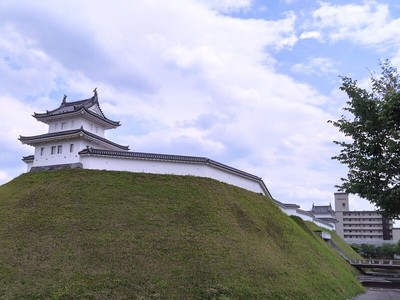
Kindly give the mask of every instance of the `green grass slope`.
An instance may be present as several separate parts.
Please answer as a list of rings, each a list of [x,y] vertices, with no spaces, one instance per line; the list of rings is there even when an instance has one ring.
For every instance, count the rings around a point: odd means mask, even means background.
[[[346,299],[364,290],[355,278],[352,268],[320,239],[308,233],[292,219],[283,214],[277,206],[266,197],[209,179],[186,176],[172,176],[84,170],[67,170],[24,174],[0,187],[0,299],[7,299],[308,299]]]
[[[329,230],[324,229],[311,222],[304,222],[309,229],[313,232],[317,230],[323,230],[330,233],[332,242],[339,248],[348,259],[362,259],[364,258],[360,255],[348,244],[334,232]]]

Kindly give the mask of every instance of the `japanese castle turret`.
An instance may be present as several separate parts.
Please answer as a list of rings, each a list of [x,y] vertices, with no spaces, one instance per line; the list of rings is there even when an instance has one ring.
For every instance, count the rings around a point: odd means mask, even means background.
[[[99,104],[97,91],[95,88],[93,97],[83,100],[71,102],[67,102],[65,95],[59,108],[43,113],[34,113],[33,117],[39,121],[49,125],[48,133],[34,136],[20,136],[19,140],[24,144],[35,147],[34,155],[24,157],[23,161],[27,163],[28,171],[32,170],[61,168],[78,167],[83,167],[80,157],[80,153],[83,149],[94,148],[98,148],[106,150],[111,150],[126,151],[130,149],[126,146],[120,145],[105,138],[105,131],[120,126],[119,122],[108,119],[103,113]]]
[[[39,121],[49,125],[48,133],[34,136],[20,136],[19,140],[24,144],[35,147],[34,155],[24,156],[23,160],[27,165],[27,172],[54,169],[77,168],[122,171],[163,174],[187,175],[211,178],[272,197],[261,178],[251,174],[204,157],[136,152],[130,152],[128,146],[120,145],[105,138],[105,130],[114,129],[120,126],[120,122],[109,120],[101,110],[96,89],[92,98],[67,103],[65,95],[58,108],[44,113],[34,113],[33,117]]]

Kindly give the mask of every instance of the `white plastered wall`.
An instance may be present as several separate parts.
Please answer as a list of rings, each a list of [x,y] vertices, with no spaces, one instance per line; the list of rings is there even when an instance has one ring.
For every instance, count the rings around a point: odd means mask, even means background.
[[[250,179],[207,164],[193,163],[189,163],[173,161],[161,161],[137,159],[133,159],[106,157],[85,156],[80,159],[84,169],[91,169],[125,171],[140,173],[171,174],[176,175],[188,175],[211,178],[243,188],[258,193],[265,194],[259,182]]]
[[[76,117],[66,120],[60,120],[49,123],[49,129],[48,133],[59,132],[76,129],[83,127],[84,130],[91,132],[101,137],[105,137],[105,129],[97,124],[89,121],[86,119],[82,117]]]

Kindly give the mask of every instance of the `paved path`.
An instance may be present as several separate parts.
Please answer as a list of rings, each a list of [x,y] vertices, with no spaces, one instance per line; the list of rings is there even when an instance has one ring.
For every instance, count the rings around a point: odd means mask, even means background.
[[[372,289],[368,289],[366,293],[357,296],[351,299],[354,300],[399,300],[400,298],[400,290],[396,289],[380,289],[370,288]]]

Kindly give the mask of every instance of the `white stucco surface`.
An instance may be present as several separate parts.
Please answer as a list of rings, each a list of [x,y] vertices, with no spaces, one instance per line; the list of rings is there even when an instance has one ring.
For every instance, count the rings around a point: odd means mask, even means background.
[[[258,181],[253,180],[207,164],[170,161],[160,161],[122,158],[114,157],[106,157],[84,156],[80,159],[85,169],[91,169],[123,171],[160,174],[187,175],[210,178],[230,184],[258,193],[265,194],[264,190]]]

